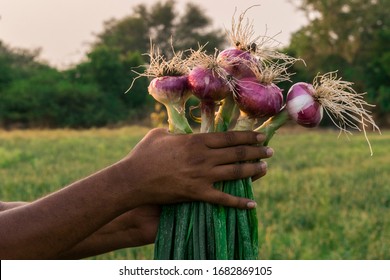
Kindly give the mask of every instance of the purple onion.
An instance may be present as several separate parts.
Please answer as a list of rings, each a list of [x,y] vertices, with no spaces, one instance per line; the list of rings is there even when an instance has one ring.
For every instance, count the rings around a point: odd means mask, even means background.
[[[323,115],[323,108],[320,103],[316,101],[314,97],[315,91],[314,87],[310,84],[302,82],[300,82],[293,85],[289,90],[287,94],[286,103],[286,108],[290,117],[294,120],[299,124],[305,127],[313,127],[318,126],[322,119]]]
[[[204,101],[218,101],[223,99],[230,93],[230,89],[226,81],[219,76],[212,70],[207,68],[199,67],[195,67],[190,71],[188,79],[190,88],[193,94],[201,100]]]
[[[169,104],[184,104],[191,95],[191,92],[189,91],[188,76],[184,75],[185,76],[169,76],[157,77],[153,79],[149,85],[148,90],[151,95],[158,101],[166,105]]]
[[[270,117],[274,115],[279,112],[282,107],[283,103],[283,99],[282,90],[273,83],[269,84],[265,84],[259,83],[256,78],[252,77],[253,78],[246,78],[240,79],[237,83],[237,93],[235,97],[237,103],[240,110],[246,113],[249,117],[254,118]]]
[[[247,77],[251,77],[255,76],[254,72],[251,70],[250,65],[257,62],[254,56],[252,56],[250,52],[242,50],[235,48],[230,48],[224,50],[220,52],[217,58],[218,63],[231,75],[237,79]]]

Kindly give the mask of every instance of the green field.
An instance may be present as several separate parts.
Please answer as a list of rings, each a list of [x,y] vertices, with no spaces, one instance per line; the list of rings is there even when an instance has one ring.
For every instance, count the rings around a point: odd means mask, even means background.
[[[267,176],[255,182],[255,192],[258,204],[259,225],[261,249],[259,258],[264,259],[390,259],[390,132],[385,132],[381,135],[369,134],[374,153],[371,158],[367,144],[363,136],[355,134],[348,139],[336,131],[300,130],[282,130],[269,144],[276,150],[274,157],[268,160],[269,170]],[[149,129],[141,127],[128,127],[117,129],[101,129],[80,131],[70,130],[34,130],[5,132],[0,130],[0,200],[20,200],[29,201],[53,191],[114,162],[126,155]],[[99,256],[98,259],[151,259],[153,254],[153,245],[144,247],[122,250]]]

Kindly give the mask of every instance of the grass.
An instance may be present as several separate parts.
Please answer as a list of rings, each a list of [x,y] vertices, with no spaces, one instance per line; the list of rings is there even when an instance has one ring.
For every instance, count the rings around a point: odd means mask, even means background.
[[[302,130],[283,130],[270,142],[276,153],[268,162],[269,170],[267,176],[255,182],[255,194],[257,199],[260,237],[260,259],[390,259],[390,157],[389,153],[390,133],[386,131],[381,135],[369,134],[374,151],[374,156],[370,156],[369,149],[362,135],[352,135],[349,141],[342,136],[338,139],[336,131]],[[0,130],[0,201],[18,200],[30,201],[64,186],[120,159],[147,133],[148,129],[141,127],[128,127],[119,129],[101,129],[80,131],[70,130],[35,130],[6,132]],[[99,259],[151,259],[153,255],[153,245],[121,250],[95,257]]]
[[[272,259],[390,259],[390,157],[389,152],[390,136],[387,132],[381,136],[370,136],[375,155],[370,157],[368,147],[363,137],[353,137],[349,140],[336,138],[335,132],[314,132],[282,134],[272,140],[271,144],[276,150],[275,155],[269,162],[269,173],[256,186],[259,204],[258,214],[261,221],[260,228],[261,248],[261,258]]]

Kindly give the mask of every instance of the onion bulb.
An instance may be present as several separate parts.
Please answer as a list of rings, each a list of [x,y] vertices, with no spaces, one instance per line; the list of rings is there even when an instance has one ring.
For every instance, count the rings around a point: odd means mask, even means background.
[[[286,101],[286,108],[291,118],[299,124],[305,127],[314,127],[318,126],[322,119],[323,115],[323,108],[319,102],[314,98],[315,92],[314,88],[311,84],[300,82],[293,85],[289,90],[287,94]]]
[[[224,50],[218,54],[217,60],[220,65],[225,69],[227,73],[237,79],[247,77],[251,77],[255,76],[252,69],[251,69],[250,65],[256,63],[256,58],[248,51],[243,50],[236,48],[230,48]]]
[[[169,76],[157,77],[153,79],[149,85],[148,90],[151,95],[159,102],[165,105],[171,104],[174,105],[178,105],[183,106],[188,99],[192,95],[189,89],[188,80],[188,75],[182,76]]]
[[[219,101],[225,98],[230,92],[230,88],[225,80],[221,77],[212,69],[202,67],[198,66],[200,67],[196,67],[190,71],[188,79],[190,88],[193,94],[201,100],[206,101]]]
[[[270,117],[278,113],[283,105],[283,97],[281,89],[273,83],[260,83],[256,78],[252,77],[253,78],[246,78],[240,79],[237,83],[237,93],[235,96],[236,101],[240,110],[247,114],[251,118],[255,118]]]

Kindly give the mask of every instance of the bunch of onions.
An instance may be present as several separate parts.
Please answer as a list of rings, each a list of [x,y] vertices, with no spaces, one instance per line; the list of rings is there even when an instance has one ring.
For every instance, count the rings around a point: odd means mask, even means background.
[[[356,93],[352,88],[352,83],[343,81],[333,72],[315,77],[312,84],[300,82],[291,86],[283,103],[282,89],[276,85],[281,81],[288,81],[291,74],[287,71],[291,65],[299,60],[281,53],[266,45],[274,40],[268,36],[252,38],[254,32],[251,23],[243,21],[246,11],[239,16],[238,24],[233,20],[231,35],[232,47],[212,55],[206,54],[201,48],[197,51],[192,51],[189,59],[182,59],[182,53],[176,54],[167,62],[152,45],[150,56],[150,65],[147,71],[141,75],[153,78],[148,88],[150,94],[159,102],[165,105],[168,113],[169,130],[173,133],[194,133],[185,116],[185,103],[192,94],[200,100],[201,122],[200,132],[204,133],[217,131],[238,130],[253,130],[264,133],[267,137],[263,145],[267,145],[277,130],[291,120],[305,127],[317,127],[323,118],[324,109],[339,130],[349,133],[349,128],[366,131],[368,124],[375,130],[379,130],[366,107],[372,106],[363,100],[363,94]],[[256,259],[258,255],[258,224],[255,209],[245,210],[199,202],[188,202],[163,207],[161,218],[155,245],[155,259]],[[254,199],[251,178],[215,183],[215,187],[229,194]],[[254,126],[258,123],[262,123],[255,130]]]

